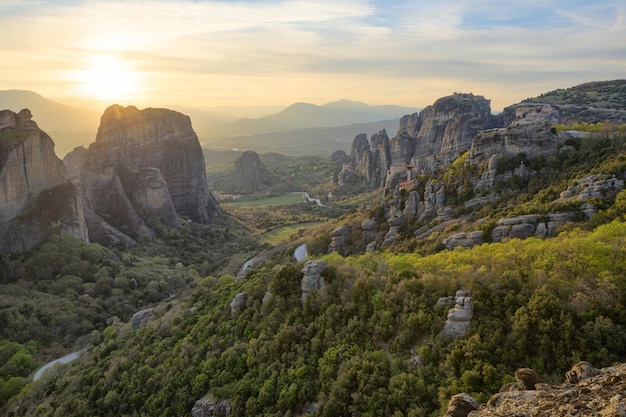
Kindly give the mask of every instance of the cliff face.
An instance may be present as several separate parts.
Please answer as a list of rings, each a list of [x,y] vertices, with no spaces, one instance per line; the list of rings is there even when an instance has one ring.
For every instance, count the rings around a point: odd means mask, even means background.
[[[139,110],[133,106],[125,107],[115,105],[106,109],[102,117],[96,140],[88,149],[78,148],[66,156],[64,160],[71,178],[81,188],[86,208],[90,211],[90,233],[100,236],[96,240],[105,245],[130,239],[123,233],[119,234],[105,224],[110,223],[117,229],[127,230],[136,235],[152,234],[145,224],[145,220],[157,220],[171,227],[180,227],[179,216],[187,217],[196,223],[209,224],[211,214],[219,211],[218,204],[207,185],[203,155],[196,135],[192,128],[189,117],[174,111],[163,109],[151,109]]]
[[[416,145],[412,157],[412,162],[417,172],[431,172],[439,166],[444,166],[452,162],[459,156],[460,152],[470,149],[472,140],[477,133],[490,127],[490,101],[481,96],[475,96],[471,94],[456,94],[437,100],[434,105],[427,107],[420,113],[421,125],[416,138]]]
[[[505,128],[487,130],[479,133],[472,142],[467,161],[468,164],[476,164],[488,160],[493,156],[497,156],[505,158],[512,157],[520,153],[525,153],[530,159],[542,156],[552,156],[558,154],[558,145],[566,140],[565,134],[561,134],[562,138],[557,134],[551,132],[552,124],[547,120],[524,120],[514,122]]]
[[[366,135],[358,135],[353,141],[351,157],[357,174],[361,175],[372,188],[395,186],[400,182],[408,179],[406,165],[411,166],[412,174],[431,173],[439,167],[452,163],[462,152],[470,149],[474,137],[480,132],[501,123],[501,119],[491,116],[490,101],[481,96],[470,94],[456,94],[440,99],[420,112],[401,117],[397,135],[390,140],[384,131],[375,134],[368,143]],[[394,178],[387,178],[390,173]]]
[[[88,241],[87,229],[83,215],[82,205],[74,187],[66,178],[63,164],[55,154],[53,140],[31,120],[32,115],[27,108],[16,114],[8,110],[0,111],[0,252],[20,253],[33,248],[48,239],[55,229],[62,233],[68,234]]]
[[[391,164],[391,155],[390,142],[386,131],[383,130],[372,136],[369,142],[367,136],[363,134],[356,136],[352,144],[351,157],[354,166],[354,170],[356,174],[363,176],[367,184],[372,188],[377,188],[384,185],[388,170]]]

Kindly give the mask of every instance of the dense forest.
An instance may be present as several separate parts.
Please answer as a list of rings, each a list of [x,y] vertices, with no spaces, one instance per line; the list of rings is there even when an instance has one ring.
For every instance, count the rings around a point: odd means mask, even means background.
[[[128,323],[114,322],[93,336],[92,347],[75,365],[48,372],[42,379],[25,387],[13,405],[13,415],[188,415],[195,401],[210,391],[212,398],[229,400],[234,415],[310,415],[331,416],[358,415],[437,415],[453,393],[467,392],[484,401],[512,376],[515,368],[528,366],[555,382],[575,361],[587,360],[600,368],[625,357],[626,289],[626,222],[617,219],[590,232],[576,229],[561,233],[557,238],[517,240],[430,255],[379,253],[344,258],[334,254],[324,257],[330,266],[324,274],[325,288],[301,301],[300,280],[303,276],[298,266],[269,264],[237,282],[230,275],[203,278],[191,297],[162,306],[158,318],[142,329],[132,330]],[[467,337],[452,339],[439,336],[448,310],[437,305],[438,298],[454,294],[460,288],[473,294],[474,318]],[[230,301],[240,292],[248,294],[244,309],[231,312]]]
[[[137,416],[188,416],[197,399],[229,405],[232,415],[299,416],[440,416],[452,395],[464,391],[484,402],[514,375],[515,368],[531,367],[549,382],[557,382],[573,363],[585,359],[598,368],[626,359],[626,190],[596,202],[598,214],[563,227],[553,238],[514,239],[447,251],[441,244],[441,233],[417,243],[413,233],[424,225],[410,223],[395,245],[367,254],[357,235],[351,237],[351,257],[326,253],[331,227],[383,215],[382,204],[370,195],[350,198],[369,202],[358,210],[336,210],[338,219],[300,234],[241,279],[234,278],[244,261],[260,251],[269,249],[251,238],[241,222],[254,213],[243,210],[239,217],[223,218],[208,227],[184,222],[180,230],[150,224],[160,238],[141,238],[136,245],[107,248],[59,235],[28,255],[0,258],[0,410],[10,416],[120,415]],[[524,163],[539,174],[525,179],[510,177],[494,186],[501,198],[473,214],[486,233],[497,218],[529,213],[548,214],[572,203],[554,202],[560,192],[575,179],[590,173],[622,176],[626,170],[626,136],[617,126],[581,126],[595,135],[569,142],[573,151],[550,159],[528,160],[524,154],[500,163],[501,171]],[[442,334],[450,306],[439,300],[454,295],[460,289],[472,296],[473,316],[467,336],[451,337]],[[322,289],[302,297],[303,262],[295,263],[292,249],[302,241],[310,242],[310,254],[327,263]],[[462,187],[475,173],[461,161],[435,174],[449,189],[460,213],[469,196]],[[84,351],[78,361],[51,369],[35,382],[33,372],[48,360],[77,349]],[[291,209],[271,209],[273,214],[319,220],[318,207],[307,207],[299,215]],[[129,321],[136,311],[154,307],[147,325],[135,327]],[[282,225],[285,219],[260,217],[269,226]],[[231,302],[243,293],[243,301],[235,309]],[[343,207],[351,207],[355,200],[346,198]]]

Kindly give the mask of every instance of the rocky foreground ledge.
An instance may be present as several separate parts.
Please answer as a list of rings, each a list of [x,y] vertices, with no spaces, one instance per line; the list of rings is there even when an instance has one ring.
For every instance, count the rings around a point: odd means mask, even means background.
[[[451,398],[448,410],[443,417],[502,417],[507,416],[526,417],[586,416],[609,417],[626,417],[626,364],[621,364],[601,369],[597,369],[587,362],[578,362],[566,375],[566,381],[560,385],[547,384],[532,370],[528,368],[518,369],[515,374],[517,382],[506,385],[485,404],[480,405],[470,394],[458,394]]]

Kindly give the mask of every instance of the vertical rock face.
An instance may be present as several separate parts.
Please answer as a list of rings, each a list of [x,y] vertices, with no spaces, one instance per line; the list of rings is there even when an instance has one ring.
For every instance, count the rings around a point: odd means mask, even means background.
[[[100,237],[96,240],[104,244],[127,240],[124,234],[112,233],[105,223],[110,222],[115,228],[129,231],[136,235],[152,234],[145,224],[145,220],[156,220],[172,227],[179,227],[179,216],[187,217],[194,222],[209,224],[211,214],[219,211],[219,207],[207,184],[203,154],[189,117],[175,111],[164,109],[149,109],[139,110],[133,106],[125,107],[115,105],[106,109],[102,117],[96,140],[88,149],[78,148],[66,156],[64,161],[73,182],[80,186],[86,207],[96,216],[90,215],[90,232]]]
[[[209,190],[206,181],[204,160],[198,138],[193,130],[189,117],[175,111],[164,109],[149,109],[139,110],[133,106],[123,107],[115,105],[105,110],[96,138],[96,145],[102,146],[109,155],[112,161],[123,161],[136,168],[152,167],[160,170],[167,184],[176,212],[180,215],[189,217],[193,221],[205,224],[209,222],[210,212],[218,209],[216,201]]]
[[[39,129],[28,109],[24,109],[17,114],[8,110],[0,111],[0,252],[18,253],[31,249],[47,240],[55,228],[59,231],[88,241],[87,230],[83,214],[83,209],[74,187],[67,179],[63,165],[54,152],[54,143],[46,133]]]
[[[372,136],[370,141],[367,140],[367,136],[363,134],[356,136],[352,145],[351,158],[354,164],[356,174],[363,176],[367,184],[372,188],[377,188],[382,186],[385,182],[388,170],[391,164],[391,159],[390,142],[386,131],[383,130]]]
[[[439,166],[444,166],[454,161],[461,151],[469,150],[475,135],[479,132],[490,127],[490,101],[481,96],[475,96],[471,94],[455,94],[437,100],[434,105],[427,107],[420,113],[421,125],[416,140],[416,145],[413,156],[413,164],[419,172],[431,172]]]
[[[566,140],[566,133],[556,134],[551,132],[552,124],[548,119],[525,118],[514,122],[505,128],[487,130],[479,133],[472,143],[467,160],[467,164],[478,164],[495,156],[506,158],[515,156],[521,153],[525,153],[529,159],[544,156],[550,156],[558,154],[558,144]]]

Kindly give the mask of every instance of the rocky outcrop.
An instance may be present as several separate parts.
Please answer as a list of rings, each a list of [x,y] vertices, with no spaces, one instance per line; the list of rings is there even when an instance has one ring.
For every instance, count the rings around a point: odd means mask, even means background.
[[[361,224],[362,235],[363,241],[366,245],[374,241],[377,237],[377,233],[378,225],[374,219],[366,219]]]
[[[301,281],[301,299],[303,303],[308,295],[313,292],[318,291],[325,286],[324,278],[320,275],[329,267],[325,260],[312,260],[306,262],[301,270],[304,275]]]
[[[250,194],[265,189],[273,183],[269,172],[265,166],[261,161],[259,155],[253,151],[246,151],[235,161],[233,169],[227,173],[219,176],[210,180],[210,185],[215,188],[226,193],[233,194]]]
[[[442,332],[442,336],[453,337],[465,336],[470,326],[473,315],[473,306],[471,297],[463,290],[456,291],[455,300],[455,306],[449,310],[445,324]]]
[[[218,204],[207,185],[203,155],[196,135],[192,128],[190,118],[178,112],[165,109],[149,109],[139,110],[133,106],[125,107],[115,105],[106,109],[102,117],[96,140],[88,149],[78,148],[64,158],[71,179],[81,191],[84,204],[94,215],[88,225],[94,241],[105,244],[128,240],[128,234],[135,236],[154,233],[146,226],[146,221],[158,221],[170,227],[180,227],[180,217],[186,217],[195,222],[208,224],[212,214],[219,212]],[[113,233],[110,226],[125,233]]]
[[[477,165],[495,156],[502,158],[509,158],[524,153],[529,160],[540,157],[557,156],[559,148],[559,144],[564,142],[569,136],[565,133],[552,133],[552,123],[544,119],[522,119],[514,122],[505,128],[485,130],[477,134],[471,145],[466,163],[470,165]]]
[[[572,212],[553,213],[545,216],[541,216],[534,214],[524,215],[511,218],[503,218],[498,220],[495,226],[487,237],[489,242],[500,242],[507,238],[512,239],[525,239],[532,237],[544,238],[554,236],[558,228],[577,219],[583,211],[578,213]],[[469,248],[484,243],[485,237],[483,231],[469,231],[467,232],[460,232],[452,235],[443,240],[444,245],[450,250],[459,247]]]
[[[22,253],[43,243],[55,232],[69,235],[89,241],[82,204],[75,188],[67,179],[64,166],[55,153],[53,140],[32,121],[31,111],[24,109],[17,114],[9,110],[0,111],[0,252],[13,253]]]
[[[471,395],[464,393],[460,393],[462,394],[457,394],[452,397],[449,403],[448,409],[444,417],[465,417],[472,411],[479,409],[480,405]]]
[[[502,115],[504,126],[510,125],[517,121],[524,119],[528,121],[536,121],[538,120],[545,121],[551,124],[557,124],[561,122],[560,107],[545,103],[523,102],[509,106],[503,109]]]
[[[346,248],[348,239],[351,233],[350,227],[345,226],[340,226],[331,232],[331,240],[328,252],[331,253],[336,252],[342,255],[345,253]]]
[[[468,394],[460,394],[451,400],[446,416],[463,417],[485,417],[530,416],[542,417],[555,416],[573,416],[622,417],[626,416],[626,364],[617,364],[611,367],[596,369],[587,362],[580,362],[569,371],[565,382],[559,385],[546,384],[538,375],[528,368],[521,369],[515,372],[517,382],[505,386],[485,404],[480,405],[478,409],[473,408],[476,404]],[[460,401],[459,396],[465,400]]]
[[[613,175],[609,176],[603,175],[588,175],[577,180],[574,185],[570,186],[564,191],[560,193],[560,200],[565,201],[573,199],[580,201],[586,201],[592,198],[606,198],[609,193],[616,195],[624,188],[624,179],[619,179]]]
[[[418,221],[426,220],[430,220],[436,217],[439,210],[445,207],[445,188],[444,184],[439,183],[431,179],[426,185],[425,188],[423,206],[424,208],[421,214],[418,215]]]
[[[235,296],[231,301],[230,306],[231,310],[231,314],[235,314],[236,313],[244,308],[247,300],[247,296],[245,292],[243,292],[235,295]]]
[[[364,178],[365,183],[372,189],[378,188],[384,185],[388,170],[391,164],[390,142],[385,129],[375,134],[368,140],[366,134],[357,135],[353,142],[350,158],[354,168],[354,172]]]
[[[490,101],[481,96],[476,96],[472,94],[456,94],[437,100],[432,106],[428,106],[420,113],[421,125],[416,138],[416,145],[412,157],[412,164],[419,173],[429,173],[441,166],[445,166],[456,160],[462,151],[466,151],[470,149],[474,137],[481,131],[490,128]]]
[[[226,417],[230,415],[231,409],[230,403],[228,400],[216,401],[212,400],[208,394],[206,397],[196,401],[191,411],[192,417]]]
[[[135,330],[144,327],[148,323],[151,318],[155,308],[149,308],[137,312],[132,316],[131,321],[131,327]]]

